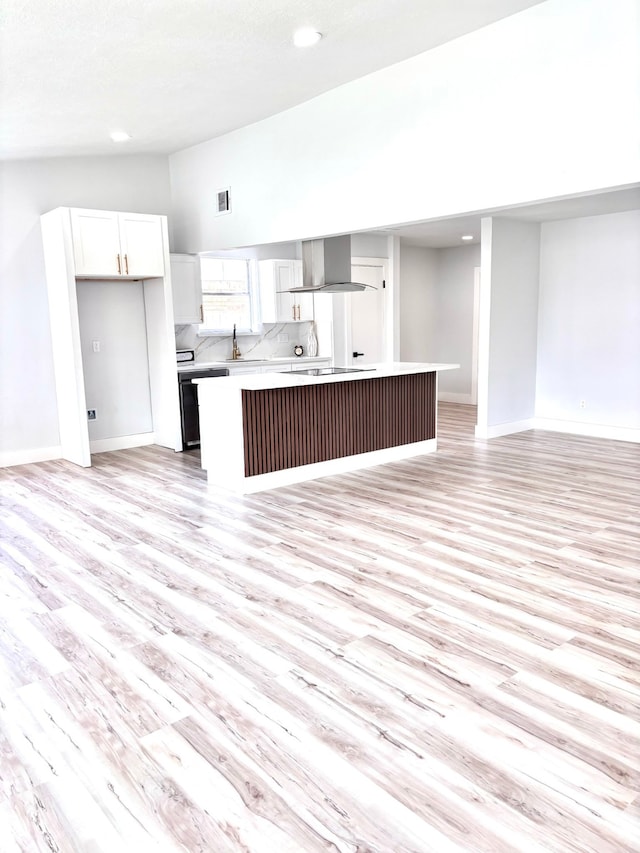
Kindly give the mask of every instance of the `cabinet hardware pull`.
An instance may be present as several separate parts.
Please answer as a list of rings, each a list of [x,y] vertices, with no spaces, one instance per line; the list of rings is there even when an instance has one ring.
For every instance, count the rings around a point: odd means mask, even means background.
[[[128,255],[126,254],[124,254],[125,269],[125,273],[128,275],[129,274],[128,259]]]
[[[122,274],[121,265],[120,254],[117,254],[116,259],[117,257],[117,268],[118,274]]]
[[[203,306],[204,305],[200,304],[200,322],[203,323],[204,323],[204,317]]]
[[[295,322],[296,316],[296,306],[294,303],[292,306],[292,317]]]

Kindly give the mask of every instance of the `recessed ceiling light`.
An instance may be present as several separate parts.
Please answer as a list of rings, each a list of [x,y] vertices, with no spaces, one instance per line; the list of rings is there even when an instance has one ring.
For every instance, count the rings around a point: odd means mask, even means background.
[[[295,31],[293,35],[293,42],[296,47],[308,47],[313,45],[320,41],[322,37],[322,34],[311,27],[302,27]]]
[[[465,241],[469,241],[474,239],[473,235],[464,235],[460,238]]]
[[[117,143],[120,142],[124,142],[128,141],[132,138],[131,135],[124,131],[115,131],[110,133],[110,137],[112,141]]]

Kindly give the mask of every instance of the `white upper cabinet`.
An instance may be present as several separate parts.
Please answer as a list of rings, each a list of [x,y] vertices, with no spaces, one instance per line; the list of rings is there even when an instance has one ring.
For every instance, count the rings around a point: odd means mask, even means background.
[[[86,210],[70,210],[75,268],[76,275],[99,274],[107,274],[111,276],[121,274],[121,262],[118,217],[117,212]]]
[[[174,311],[174,321],[175,325],[200,324],[203,320],[202,309],[202,291],[200,265],[200,260],[197,255],[181,254],[171,254],[170,258],[172,291]]]
[[[85,209],[71,209],[70,213],[76,276],[83,277],[90,276],[136,278],[162,277],[164,273],[164,252],[162,234],[162,220],[161,216]]]
[[[298,260],[274,260],[259,261],[261,312],[262,323],[287,323],[301,321],[309,321],[314,319],[314,306],[312,294],[289,293],[285,292],[290,288],[302,286],[302,262]]]
[[[160,277],[165,274],[162,235],[162,225],[160,216],[126,213],[120,213],[119,218],[120,239],[121,249],[124,260],[125,274],[131,276]]]
[[[297,316],[297,321],[310,321],[314,320],[314,296],[312,293],[302,294],[287,294],[293,299],[294,311]],[[288,307],[289,312],[292,310]]]

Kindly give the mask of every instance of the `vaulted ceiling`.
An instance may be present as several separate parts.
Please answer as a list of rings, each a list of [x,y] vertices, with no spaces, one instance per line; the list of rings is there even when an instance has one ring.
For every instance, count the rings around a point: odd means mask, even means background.
[[[340,85],[417,54],[531,6],[541,0],[143,0],[62,0],[2,0],[0,7],[0,159],[152,152],[168,154],[268,117]],[[292,46],[292,32],[301,25],[312,25],[325,37],[312,48],[302,49]],[[108,136],[112,130],[126,130],[133,138],[118,149]]]
[[[2,0],[0,7],[0,160],[49,157],[149,153],[168,154],[271,116],[340,85],[420,53],[535,5],[543,0],[251,0],[63,0]],[[539,221],[625,210],[640,207],[640,191],[638,187],[491,213]],[[395,234],[416,245],[442,247],[459,245],[463,233],[479,238],[481,213],[432,222],[396,224],[384,234]],[[293,47],[292,31],[308,24],[323,33],[323,40],[307,50]],[[120,146],[108,137],[115,130],[126,130],[133,138]]]

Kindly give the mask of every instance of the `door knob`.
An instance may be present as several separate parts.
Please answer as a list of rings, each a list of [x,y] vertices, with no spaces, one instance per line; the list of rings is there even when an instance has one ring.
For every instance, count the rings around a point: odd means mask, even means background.
[[[354,351],[352,354],[353,357],[356,358],[360,356],[364,356],[364,353]]]

